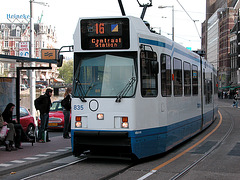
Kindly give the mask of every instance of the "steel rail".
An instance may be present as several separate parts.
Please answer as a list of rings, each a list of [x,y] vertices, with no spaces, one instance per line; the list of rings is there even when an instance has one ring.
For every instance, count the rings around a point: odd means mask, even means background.
[[[234,122],[232,117],[231,119],[231,125],[228,130],[225,134],[219,142],[218,140],[218,143],[214,146],[201,157],[191,164],[185,168],[180,172],[171,178],[169,179],[174,180],[179,179],[179,178],[184,176],[186,174],[194,167],[200,162],[202,161],[209,155],[219,147],[225,139],[229,136],[233,129],[234,125]],[[222,119],[222,116],[220,112],[219,111],[220,119]],[[229,112],[229,116],[233,116],[230,114]]]

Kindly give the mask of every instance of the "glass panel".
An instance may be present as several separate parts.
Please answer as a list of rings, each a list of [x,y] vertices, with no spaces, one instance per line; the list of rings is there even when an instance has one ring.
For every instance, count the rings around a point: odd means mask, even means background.
[[[184,95],[186,96],[190,96],[191,94],[191,68],[190,63],[184,62]]]
[[[178,59],[174,58],[174,68],[173,66],[174,70],[173,68],[174,72],[173,71],[174,75],[174,95],[177,96],[182,96],[182,91],[183,87],[182,82],[182,61]]]
[[[53,105],[50,107],[50,111],[56,111],[58,103],[55,102],[51,104]]]
[[[113,55],[105,54],[106,55],[101,55],[93,57],[89,56],[81,57],[82,59],[80,63],[78,68],[76,69],[75,78],[74,92],[74,96],[93,97],[115,97],[119,95],[124,89],[132,79],[136,79],[136,75],[134,65],[134,57],[125,57]],[[133,85],[129,89],[123,96],[129,97],[134,95],[136,83],[134,80]]]
[[[28,113],[26,109],[21,107],[20,108],[20,117],[24,117],[28,115]]]
[[[172,92],[171,81],[172,80],[171,75],[171,57],[167,55],[163,54],[161,56],[161,88],[162,96],[171,96]]]
[[[157,84],[157,74],[153,74],[152,72],[151,61],[157,61],[157,56],[155,52],[149,51],[141,51],[141,92],[143,97],[156,97],[158,93]]]
[[[194,65],[192,67],[192,83],[193,95],[198,95],[198,67]]]

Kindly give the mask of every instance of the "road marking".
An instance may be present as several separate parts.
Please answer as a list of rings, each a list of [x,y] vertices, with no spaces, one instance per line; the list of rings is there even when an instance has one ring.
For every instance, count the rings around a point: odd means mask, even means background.
[[[68,151],[68,149],[67,149],[59,149],[55,151],[62,152]]]
[[[60,152],[55,152],[57,151],[53,152],[46,152],[50,154],[56,154]]]
[[[150,176],[156,172],[160,169],[172,162],[179,158],[197,146],[204,141],[218,129],[222,122],[222,116],[219,110],[218,112],[220,116],[220,119],[218,125],[208,134],[199,141],[192,146],[187,149],[184,151],[180,153],[174,157],[158,166],[152,169],[150,172],[143,176],[138,179],[139,180],[143,180]]]
[[[27,161],[15,160],[14,161],[10,161],[10,162],[15,163],[20,163],[18,164],[23,163]]]
[[[36,160],[40,158],[41,157],[45,157],[49,156],[53,154],[57,154],[58,153],[67,151],[71,149],[71,147],[65,147],[65,149],[59,149],[54,152],[48,152],[45,154],[38,154],[33,156],[35,157],[27,157],[22,159],[24,160],[14,160],[6,163],[2,163],[0,164],[0,168],[8,167],[14,165],[12,164],[6,164],[9,163],[14,163],[19,164],[27,162],[28,161],[22,161],[25,160]]]
[[[31,160],[35,160],[40,158],[36,157],[26,157],[28,158],[24,158],[22,159]]]
[[[39,154],[34,156],[41,157],[46,157],[50,155],[48,154]]]
[[[8,167],[12,165],[13,164],[0,164],[0,167]]]

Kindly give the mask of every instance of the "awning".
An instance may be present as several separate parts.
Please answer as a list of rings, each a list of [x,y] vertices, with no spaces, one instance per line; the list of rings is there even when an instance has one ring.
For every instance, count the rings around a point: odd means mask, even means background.
[[[54,78],[54,82],[58,83],[56,82],[62,83],[65,81],[59,78]]]
[[[227,86],[225,87],[221,87],[218,89],[228,89],[233,90],[239,88],[240,88],[240,86],[235,86],[237,87],[231,86]]]

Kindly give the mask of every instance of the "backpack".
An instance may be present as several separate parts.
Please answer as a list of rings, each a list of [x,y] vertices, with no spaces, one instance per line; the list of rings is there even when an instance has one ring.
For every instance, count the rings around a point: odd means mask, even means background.
[[[41,106],[39,102],[39,96],[38,98],[34,100],[34,103],[36,110],[40,110]]]

